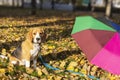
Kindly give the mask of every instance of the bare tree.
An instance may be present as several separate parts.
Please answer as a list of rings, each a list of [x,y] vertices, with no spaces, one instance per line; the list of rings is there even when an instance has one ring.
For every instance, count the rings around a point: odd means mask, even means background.
[[[36,0],[31,0],[32,10],[31,9],[31,14],[34,15],[36,14]]]
[[[22,5],[21,6],[23,9],[24,7],[24,0],[21,0]]]
[[[43,0],[39,0],[40,2],[40,9],[43,9],[42,4],[43,6]]]
[[[18,0],[16,2],[16,6],[19,7],[19,5],[20,1]]]
[[[105,13],[106,17],[111,17],[112,15],[112,0],[106,0],[106,9]]]
[[[88,7],[90,8],[87,8],[93,12],[95,11],[95,6],[96,0],[90,0],[89,5]]]
[[[14,8],[15,5],[15,1],[13,0],[12,1],[12,5]]]
[[[51,1],[52,9],[54,9],[55,1],[53,0]]]
[[[73,7],[73,11],[75,11],[76,5],[75,7],[76,1],[77,0],[71,0]]]

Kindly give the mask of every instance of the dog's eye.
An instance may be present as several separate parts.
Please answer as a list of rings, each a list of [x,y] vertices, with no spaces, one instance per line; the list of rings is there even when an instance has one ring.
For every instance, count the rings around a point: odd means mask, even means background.
[[[42,35],[42,33],[38,33],[41,35]]]
[[[33,33],[33,35],[36,35],[36,33]]]

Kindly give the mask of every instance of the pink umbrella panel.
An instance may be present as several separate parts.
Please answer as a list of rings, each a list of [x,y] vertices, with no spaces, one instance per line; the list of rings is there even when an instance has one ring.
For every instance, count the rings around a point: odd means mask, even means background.
[[[88,59],[91,63],[96,65],[97,66],[101,67],[101,68],[110,72],[114,74],[118,74],[119,76],[120,72],[120,63],[119,65],[120,59],[120,33],[116,30],[120,30],[119,29],[115,29],[119,27],[120,29],[120,26],[119,26],[113,22],[106,20],[105,19],[102,21],[98,19],[96,19],[90,16],[85,16],[83,17],[77,17],[72,31],[72,36],[75,40],[79,46],[80,48],[85,54]]]

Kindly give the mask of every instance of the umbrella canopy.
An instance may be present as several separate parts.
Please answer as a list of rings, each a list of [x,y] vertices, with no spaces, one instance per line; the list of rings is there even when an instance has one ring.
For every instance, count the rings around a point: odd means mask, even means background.
[[[77,43],[82,51],[83,51],[90,62],[114,74],[120,74],[120,62],[119,64],[120,60],[120,33],[118,31],[120,30],[120,26],[119,26],[113,22],[102,18],[94,18],[90,16],[84,16],[82,17],[77,17],[75,21],[74,28],[73,26],[72,34],[71,34],[73,38],[74,38]]]

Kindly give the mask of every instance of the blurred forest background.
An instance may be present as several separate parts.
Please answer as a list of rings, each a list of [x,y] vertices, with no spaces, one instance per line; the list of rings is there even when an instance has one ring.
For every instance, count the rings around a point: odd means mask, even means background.
[[[26,68],[23,66],[14,65],[10,64],[8,59],[4,59],[0,58],[0,80],[90,80],[90,79],[87,75],[91,75],[96,77],[94,80],[98,78],[101,80],[120,80],[120,76],[118,75],[114,75],[96,66],[95,66],[89,62],[84,54],[77,45],[74,40],[71,36],[71,32],[75,21],[76,16],[85,16],[104,17],[108,18],[119,24],[120,24],[120,0],[0,0],[0,54],[8,56],[14,51],[17,46],[21,44],[21,42],[25,40],[26,33],[28,32],[30,28],[38,27],[39,28],[44,28],[47,35],[47,37],[46,41],[42,46],[42,50],[40,53],[46,62],[52,66],[60,69],[62,69],[57,71],[51,70],[47,68],[38,60],[37,67],[38,65],[37,70],[33,70],[32,68]],[[66,72],[66,70],[71,70],[76,72],[80,72],[86,75],[83,75],[85,76],[74,74],[75,73]]]
[[[110,15],[111,17],[112,11],[112,10],[118,12],[119,12],[120,6],[120,1],[118,0],[0,0],[0,5],[3,6],[15,7],[28,8],[34,8],[32,12],[32,14],[35,14],[35,9],[50,9],[65,10],[71,10],[69,11],[79,10],[87,8],[89,10],[94,11],[97,9],[95,8],[103,9],[105,11],[105,15],[109,17]]]

